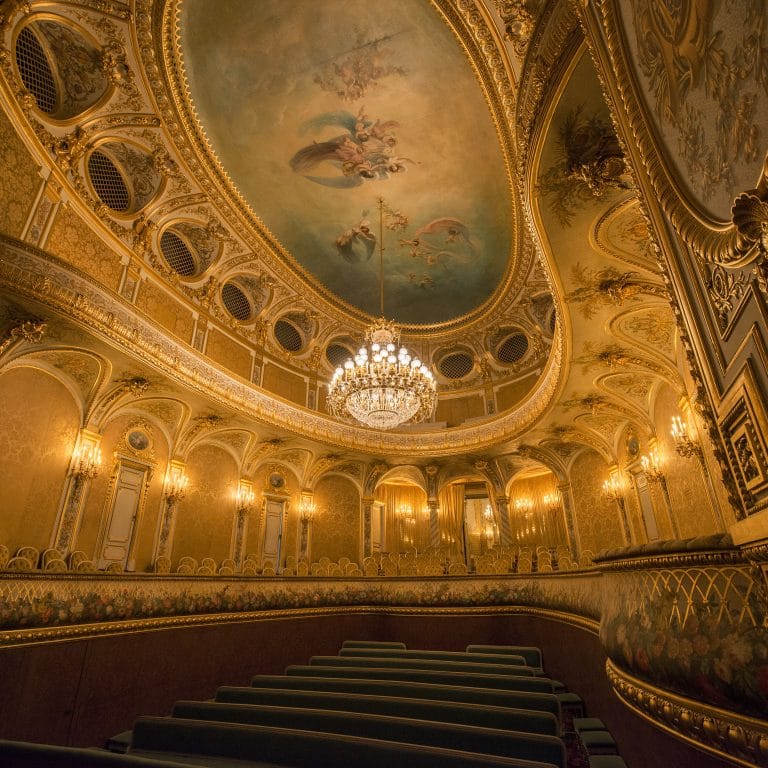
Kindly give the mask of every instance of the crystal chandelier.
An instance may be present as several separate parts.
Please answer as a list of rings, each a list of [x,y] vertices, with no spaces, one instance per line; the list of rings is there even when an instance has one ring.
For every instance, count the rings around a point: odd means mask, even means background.
[[[372,428],[390,429],[406,422],[419,422],[432,414],[436,400],[436,385],[432,372],[417,358],[413,358],[405,347],[399,347],[399,333],[395,324],[379,319],[366,331],[366,342],[354,359],[348,359],[343,368],[337,368],[329,386],[328,405],[332,412],[340,418],[352,418]]]
[[[378,201],[379,215],[380,297],[381,317],[367,329],[364,344],[353,359],[348,359],[343,367],[337,368],[329,385],[328,406],[332,413],[341,419],[353,419],[369,427],[386,430],[407,422],[416,423],[432,415],[437,398],[436,385],[432,372],[417,358],[412,357],[406,348],[399,346],[400,336],[398,326],[384,319],[383,263],[383,217],[389,210],[381,197]]]

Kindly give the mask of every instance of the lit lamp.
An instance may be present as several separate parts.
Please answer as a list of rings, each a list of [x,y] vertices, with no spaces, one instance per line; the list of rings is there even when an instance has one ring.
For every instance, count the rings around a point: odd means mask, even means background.
[[[655,447],[649,450],[648,454],[641,457],[641,464],[644,473],[651,482],[658,483],[661,489],[669,517],[671,522],[673,534],[675,538],[680,538],[680,530],[675,515],[673,514],[671,501],[665,477],[661,467],[661,459]]]
[[[562,496],[559,490],[554,491],[543,495],[542,500],[543,505],[547,511],[551,514],[557,511],[562,502]]]
[[[375,429],[388,430],[405,423],[417,423],[430,417],[434,410],[437,399],[436,381],[429,367],[400,344],[400,331],[396,324],[384,318],[384,217],[396,216],[383,199],[379,197],[379,239],[380,318],[367,328],[364,344],[353,359],[348,359],[342,367],[337,368],[329,385],[327,401],[330,412],[343,419],[354,421]]]
[[[247,514],[252,511],[255,500],[255,495],[252,487],[242,485],[238,488],[236,500],[237,510],[243,514]]]
[[[77,450],[73,459],[73,474],[77,477],[87,480],[92,479],[97,475],[100,469],[102,460],[100,448],[97,445],[82,443]]]
[[[621,486],[616,477],[612,475],[604,481],[602,490],[604,495],[611,500],[614,501],[623,503],[623,499]]]
[[[80,435],[80,443],[73,453],[71,466],[72,482],[69,496],[62,515],[54,542],[54,546],[62,552],[67,552],[71,544],[85,491],[88,482],[98,475],[101,465],[101,451],[92,432]]]
[[[316,509],[314,502],[307,498],[303,498],[300,505],[299,512],[300,521],[305,526],[312,522]]]
[[[631,541],[631,536],[628,518],[623,493],[622,485],[615,474],[611,474],[603,483],[602,491],[605,496],[616,503],[619,509],[625,541],[628,545]]]
[[[235,524],[233,532],[232,545],[232,558],[235,562],[238,569],[241,565],[243,560],[245,546],[248,516],[253,510],[255,499],[252,482],[246,478],[242,478],[239,483],[236,495],[236,505]]]
[[[679,455],[686,458],[693,456],[701,456],[701,446],[689,436],[687,425],[679,415],[672,418],[671,430],[671,434],[674,441],[676,450]]]
[[[655,482],[660,482],[665,478],[661,469],[661,462],[657,450],[653,447],[648,454],[641,457],[641,463],[643,471],[650,481]]]
[[[175,470],[169,473],[166,484],[166,490],[165,495],[169,503],[174,504],[180,501],[185,497],[188,484],[188,478],[183,472],[183,470]]]
[[[300,559],[308,559],[309,551],[310,527],[316,512],[316,506],[311,496],[303,495],[299,507],[299,520],[300,524],[299,531],[299,555]]]
[[[167,471],[165,486],[165,509],[162,521],[157,549],[157,556],[169,556],[170,546],[175,515],[179,503],[185,496],[188,483],[188,479],[183,470],[183,465],[179,462],[172,462]]]

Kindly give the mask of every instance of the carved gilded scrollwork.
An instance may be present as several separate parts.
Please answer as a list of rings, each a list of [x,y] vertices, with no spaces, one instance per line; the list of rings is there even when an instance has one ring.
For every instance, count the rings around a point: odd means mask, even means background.
[[[606,664],[607,676],[617,695],[631,709],[663,730],[676,736],[681,737],[706,751],[745,767],[768,766],[768,731],[763,720],[738,716],[731,712],[704,705],[697,701],[677,695],[649,684],[627,673],[608,660]]]
[[[47,328],[47,322],[40,320],[30,320],[21,321],[7,329],[0,339],[0,357],[13,347],[21,343],[36,344],[40,343]]]

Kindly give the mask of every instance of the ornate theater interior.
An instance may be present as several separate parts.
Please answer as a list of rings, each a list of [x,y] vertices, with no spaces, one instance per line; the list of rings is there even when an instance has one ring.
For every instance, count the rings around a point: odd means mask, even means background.
[[[175,700],[210,698],[218,685],[235,685],[338,650],[344,640],[401,641],[410,649],[464,652],[468,644],[539,646],[548,672],[580,697],[581,714],[600,718],[626,766],[768,766],[768,316],[768,11],[761,0],[388,0],[376,3],[354,0],[2,0],[0,15],[0,739],[96,748],[143,716],[168,715]],[[594,759],[585,740],[567,766],[619,766]]]

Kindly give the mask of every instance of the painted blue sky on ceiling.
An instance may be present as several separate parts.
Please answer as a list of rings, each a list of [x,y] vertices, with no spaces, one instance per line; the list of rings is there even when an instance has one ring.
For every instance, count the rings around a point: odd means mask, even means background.
[[[352,0],[218,0],[183,0],[180,23],[181,44],[191,96],[206,135],[229,176],[264,225],[308,272],[343,300],[375,316],[379,315],[379,248],[384,247],[385,315],[404,324],[439,323],[466,314],[487,300],[504,275],[511,245],[510,193],[499,142],[478,81],[455,36],[433,7],[421,0],[391,0],[375,3]]]

